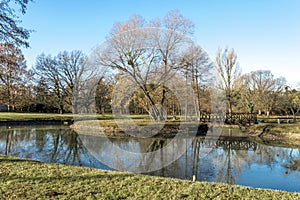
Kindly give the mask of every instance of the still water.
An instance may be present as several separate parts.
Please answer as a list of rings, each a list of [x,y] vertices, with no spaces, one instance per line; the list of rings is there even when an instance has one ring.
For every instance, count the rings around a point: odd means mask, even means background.
[[[271,146],[254,142],[244,138],[234,138],[223,140],[213,141],[200,138],[181,138],[179,143],[172,144],[172,139],[148,138],[107,138],[91,136],[80,136],[65,126],[26,126],[22,127],[0,128],[0,154],[9,155],[38,160],[45,162],[50,162],[112,170],[115,169],[129,171],[136,171],[136,169],[147,168],[147,174],[168,177],[173,177],[192,180],[193,174],[198,181],[221,182],[260,188],[276,189],[285,191],[300,192],[300,149],[296,148],[291,148]],[[216,145],[210,151],[203,155],[202,149],[206,147],[207,143],[212,143]],[[130,154],[118,154],[113,150],[115,146]],[[184,153],[180,154],[179,158],[173,158],[177,151],[181,151],[185,148]],[[148,152],[159,152],[148,157]],[[165,167],[166,160],[173,162]],[[174,145],[170,148],[164,148],[170,144]],[[181,146],[177,144],[191,144]]]

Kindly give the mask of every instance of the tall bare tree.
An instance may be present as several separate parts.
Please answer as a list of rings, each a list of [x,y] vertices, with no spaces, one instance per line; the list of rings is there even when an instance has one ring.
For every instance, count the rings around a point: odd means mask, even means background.
[[[239,109],[246,112],[250,113],[254,113],[253,112],[256,107],[256,102],[255,98],[256,94],[256,90],[253,90],[253,87],[251,82],[251,78],[250,74],[243,74],[238,80],[238,82],[240,86],[240,94]]]
[[[283,92],[286,81],[283,77],[277,78],[275,78],[271,71],[267,70],[258,70],[246,75],[245,76],[247,92],[247,97],[248,101],[252,103],[253,109],[260,111],[258,112],[264,111],[268,116],[273,109],[274,109],[278,102],[278,99],[282,93]],[[244,90],[241,94],[245,95]]]
[[[110,37],[107,41],[106,46],[95,50],[99,64],[117,70],[120,75],[126,76],[127,82],[129,84],[128,80],[132,80],[130,82],[141,90],[145,97],[148,112],[154,120],[161,121],[165,119],[163,108],[166,100],[166,83],[171,77],[176,64],[178,66],[182,46],[187,45],[185,34],[191,32],[192,28],[192,23],[188,20],[182,17],[176,10],[167,14],[164,20],[155,20],[148,24],[141,16],[132,16],[128,21],[121,23],[116,23],[113,28]],[[150,84],[154,77],[157,84]],[[162,27],[166,31],[160,31]]]
[[[1,95],[3,103],[8,104],[8,111],[13,111],[17,103],[21,104],[20,101],[24,98],[20,95],[26,91],[26,89],[29,85],[29,74],[26,68],[26,63],[23,55],[20,49],[12,44],[8,43],[2,43],[0,46],[0,84],[3,93]]]
[[[286,86],[285,89],[286,100],[288,111],[288,113],[291,112],[293,116],[293,121],[296,122],[296,116],[300,111],[300,92],[295,89],[291,89],[290,87]]]
[[[199,119],[200,118],[201,112],[201,100],[204,95],[203,91],[203,87],[208,86],[209,86],[211,81],[212,81],[212,73],[211,71],[212,67],[212,63],[207,54],[200,46],[195,46],[190,48],[189,48],[187,52],[183,55],[181,62],[180,68],[185,74],[186,78],[191,78],[192,81],[192,85],[197,97],[196,102],[194,102],[198,104],[198,109],[197,113]],[[206,95],[205,95],[208,99],[210,97]]]
[[[59,53],[57,57],[58,68],[60,79],[62,83],[65,98],[64,99],[65,103],[64,104],[66,105],[73,106],[74,112],[74,113],[78,113],[78,104],[79,98],[78,94],[82,85],[80,85],[80,82],[82,77],[85,72],[86,68],[86,63],[87,57],[80,51],[73,51],[69,52],[65,51],[60,53]]]
[[[237,93],[236,88],[237,88],[236,81],[241,74],[241,70],[237,62],[237,56],[234,50],[235,49],[228,50],[230,49],[226,48],[223,52],[220,48],[217,53],[216,60],[217,70],[220,76],[221,80],[219,87],[225,92],[227,101],[228,111],[231,115],[234,101],[234,98]]]
[[[58,67],[58,63],[55,57],[53,57],[50,55],[46,56],[45,54],[42,54],[37,57],[36,62],[35,69],[35,74],[37,74],[37,80],[41,80],[41,78],[46,82],[51,94],[51,99],[53,102],[54,107],[58,108],[58,112],[62,114],[64,111],[64,101],[63,103],[64,97],[64,88],[63,84],[61,80],[60,72]]]
[[[47,83],[48,95],[52,96],[53,102],[59,113],[62,113],[66,111],[71,112],[78,113],[82,107],[88,108],[93,101],[90,101],[96,96],[95,92],[98,81],[97,79],[103,78],[104,72],[100,72],[99,68],[92,66],[87,63],[87,56],[80,51],[73,51],[69,52],[65,51],[60,53],[56,56],[52,56],[50,55],[46,56],[42,54],[38,56],[35,67],[35,71],[37,76],[37,80]]]

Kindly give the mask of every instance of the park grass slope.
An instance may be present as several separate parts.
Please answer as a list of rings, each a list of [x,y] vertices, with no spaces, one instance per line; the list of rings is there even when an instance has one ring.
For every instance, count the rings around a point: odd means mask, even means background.
[[[56,114],[38,113],[20,113],[4,112],[0,112],[0,121],[4,122],[7,121],[11,122],[16,121],[16,122],[21,121],[32,121],[39,120],[43,121],[60,120],[69,120],[73,119],[73,115],[71,114]]]
[[[300,123],[298,122],[299,123],[289,124],[259,124],[252,127],[250,127],[249,134],[251,137],[255,138],[256,142],[262,141],[265,143],[269,143],[275,145],[275,143],[279,144],[283,144],[287,146],[288,147],[292,147],[299,148],[300,144]]]
[[[251,188],[217,183],[195,182],[184,180],[148,176],[122,172],[105,171],[101,170],[87,168],[45,163],[0,155],[0,199],[300,199],[300,194],[296,193],[290,193],[272,190],[254,189]]]

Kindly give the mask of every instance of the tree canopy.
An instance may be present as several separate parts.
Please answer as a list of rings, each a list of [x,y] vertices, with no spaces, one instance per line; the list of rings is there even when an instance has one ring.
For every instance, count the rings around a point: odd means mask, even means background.
[[[18,46],[30,47],[29,46],[28,39],[30,37],[30,33],[31,31],[24,28],[19,25],[21,21],[19,19],[19,15],[18,17],[17,13],[25,14],[26,13],[27,5],[31,0],[2,0],[0,3],[0,41],[12,43]],[[20,8],[17,11],[16,8]]]
[[[29,89],[30,85],[29,78],[29,73],[26,69],[26,64],[25,59],[20,49],[12,44],[8,43],[2,43],[0,46],[0,95],[1,95],[0,99],[0,103],[5,103],[8,107],[8,111],[13,111],[15,107],[20,107],[25,104],[27,94],[30,90]]]
[[[177,10],[169,12],[163,19],[156,19],[147,23],[146,20],[139,16],[133,16],[127,21],[115,24],[106,42],[94,50],[95,60],[100,65],[117,71],[118,75],[118,81],[127,81],[117,86],[125,85],[129,88],[121,88],[122,92],[131,95],[130,89],[136,88],[138,91],[133,95],[125,98],[135,98],[135,102],[140,102],[140,104],[150,115],[155,120],[161,121],[165,120],[165,110],[167,103],[167,96],[171,97],[171,87],[179,88],[176,84],[171,86],[172,78],[177,77],[175,82],[184,83],[186,79],[182,79],[178,76],[182,68],[189,68],[189,75],[194,74],[193,81],[197,76],[197,81],[200,81],[201,71],[205,71],[200,67],[207,63],[207,56],[200,47],[196,47],[193,41],[188,36],[193,33],[194,26],[192,22],[182,16]],[[121,95],[118,95],[117,102],[127,105]],[[193,51],[198,55],[187,57]],[[185,111],[190,106],[186,105],[186,108],[180,108]],[[138,101],[136,97],[140,97],[143,101]],[[195,103],[193,100],[187,102]],[[186,96],[190,96],[183,92]]]

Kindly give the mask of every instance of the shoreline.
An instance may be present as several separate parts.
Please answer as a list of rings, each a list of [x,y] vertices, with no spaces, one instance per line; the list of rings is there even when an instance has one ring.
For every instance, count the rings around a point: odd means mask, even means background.
[[[99,120],[102,124],[97,126],[94,124],[85,124],[90,122],[89,120],[85,121],[86,120],[80,121],[74,123],[73,119],[35,119],[31,120],[0,120],[0,127],[40,125],[63,125],[67,126],[79,134],[86,135],[98,136],[121,137],[130,137],[137,136],[140,129],[129,130],[129,134],[127,134],[114,124],[106,124],[106,122],[111,122],[111,120]],[[245,132],[245,138],[252,139],[257,142],[266,144],[287,145],[300,146],[300,133],[294,133],[289,130],[295,128],[300,130],[300,124],[290,124],[286,125],[280,124],[262,124],[258,125],[250,126],[248,130],[241,131]],[[159,134],[154,134],[150,127],[146,131],[144,137],[151,137],[155,138],[159,137],[164,138],[173,138],[178,134],[178,130],[179,126],[178,122],[168,122],[162,129]],[[181,126],[181,131],[180,135],[185,136],[189,136],[189,132],[195,132],[196,130],[196,136],[206,136],[206,132],[212,126],[208,123],[202,123],[198,125],[194,124],[187,124],[189,123],[183,125],[183,131]],[[240,127],[236,125],[225,125],[221,126],[226,129],[235,129]],[[287,132],[283,132],[286,128]],[[235,135],[230,136],[235,138]],[[78,122],[81,123],[77,126]],[[190,134],[194,136],[195,134]]]
[[[160,130],[155,125],[148,127],[139,126],[133,129],[132,128],[122,129],[117,126],[103,126],[98,125],[98,126],[94,125],[94,126],[78,124],[76,122],[70,126],[71,129],[79,134],[86,135],[98,136],[121,137],[130,137],[139,136],[141,131],[143,132],[142,136],[148,138],[150,137],[155,138],[159,137],[166,138],[172,138],[179,134],[179,135],[184,136],[191,136],[195,135],[200,136],[205,136],[204,132],[206,133],[209,128],[207,124],[191,125],[185,125],[181,127],[177,124],[165,124]],[[81,123],[85,121],[79,122]]]
[[[249,133],[249,137],[253,138],[255,141],[264,143],[265,144],[271,144],[294,145],[300,147],[300,132],[295,132],[300,126],[300,124],[280,125],[282,124],[260,124],[262,125],[258,125],[251,127],[250,128]]]
[[[229,136],[230,135],[221,135],[218,137],[223,139],[236,138],[242,138],[254,141],[260,143],[269,145],[282,146],[286,147],[290,146],[300,148],[300,134],[294,133],[278,133],[270,131],[266,132],[266,131],[253,130],[255,129],[255,124],[253,127],[247,130],[241,130],[241,132],[244,132],[244,136],[237,135],[233,134]],[[72,125],[71,124],[70,128],[79,134],[85,135],[98,136],[121,137],[132,137],[136,134],[129,135],[131,134],[126,134],[121,130],[117,127],[109,126],[105,127],[101,126],[92,126],[84,125],[76,126],[76,123]],[[162,131],[162,133],[149,137],[158,138],[156,137],[167,138],[171,138],[175,137],[177,133],[177,129],[171,125],[167,125]],[[196,136],[206,137],[206,131],[212,128],[207,124],[201,124],[202,128],[198,128]],[[235,129],[240,127],[235,125],[226,125],[222,128],[229,129]],[[188,134],[186,135],[182,134],[182,136],[189,136]],[[204,133],[200,131],[205,131]],[[144,135],[147,137],[148,135]]]

